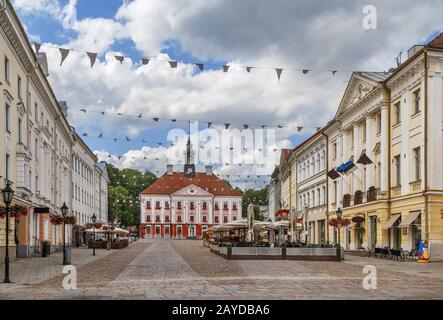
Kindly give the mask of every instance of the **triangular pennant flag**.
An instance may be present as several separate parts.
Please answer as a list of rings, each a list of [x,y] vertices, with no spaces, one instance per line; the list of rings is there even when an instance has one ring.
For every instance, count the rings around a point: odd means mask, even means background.
[[[89,135],[87,133],[83,133],[82,136],[87,137]]]
[[[303,128],[304,127],[297,127],[298,132],[300,132]]]
[[[319,131],[321,130],[321,127],[316,127],[316,130]]]
[[[38,54],[41,47],[41,44],[39,43],[34,42],[35,49],[37,54]]]
[[[230,125],[231,124],[227,123],[225,125],[225,129],[229,129]]]
[[[178,120],[174,119],[171,119],[172,122],[176,122]]]
[[[253,67],[246,67],[246,71],[249,73],[250,73]]]
[[[212,124],[212,122],[208,122],[208,127],[209,129]]]
[[[196,63],[196,65],[200,70],[201,71],[205,70],[204,69],[204,64],[200,63]]]
[[[87,52],[88,58],[89,56],[91,68],[93,67],[96,61],[97,55],[97,53],[95,53]]]
[[[177,61],[169,61],[170,67],[173,68],[177,68]]]
[[[266,125],[261,125],[262,130],[263,129],[266,128]]]
[[[154,121],[157,122],[159,121],[159,118],[153,118]]]
[[[86,109],[80,109],[81,112],[86,113],[87,112]]]
[[[142,143],[146,143],[146,140],[144,139],[142,139]]]
[[[247,124],[242,125],[244,126],[244,129],[248,129],[249,125]]]
[[[67,57],[68,56],[70,51],[69,49],[59,48],[59,50],[61,54],[61,61],[60,66],[62,65],[64,61]]]
[[[115,56],[115,59],[121,63],[122,64],[124,60],[124,57],[122,56]]]
[[[125,140],[130,141],[130,138],[126,136],[124,137],[127,139]]]
[[[149,61],[151,60],[147,58],[143,58],[142,60],[142,64],[144,65],[148,65]]]
[[[140,114],[136,117],[141,118],[142,118],[142,114]]]
[[[303,74],[308,74],[310,70],[306,69],[305,69],[303,70],[302,71]]]
[[[114,143],[115,143],[119,140],[117,138],[114,138]]]
[[[223,72],[226,72],[224,73],[228,72],[229,68],[229,66],[227,65],[223,65]]]
[[[275,69],[277,74],[278,80],[279,83],[281,76],[283,69],[279,68],[277,68]]]
[[[332,74],[334,77],[337,72],[336,70],[335,70],[334,71],[333,69]]]
[[[99,138],[103,138],[103,133],[100,133],[98,137]]]

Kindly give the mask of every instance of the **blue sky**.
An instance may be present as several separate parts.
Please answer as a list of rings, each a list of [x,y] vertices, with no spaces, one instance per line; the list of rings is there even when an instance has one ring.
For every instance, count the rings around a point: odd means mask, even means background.
[[[209,2],[186,0],[93,0],[13,0],[18,14],[32,39],[74,49],[102,53],[93,69],[87,66],[87,58],[70,55],[63,65],[59,66],[60,53],[56,50],[47,49],[51,75],[49,79],[58,98],[67,101],[71,108],[104,109],[114,107],[132,114],[141,113],[168,119],[204,120],[221,123],[289,124],[293,126],[279,131],[279,148],[294,147],[308,137],[312,130],[297,133],[296,126],[315,127],[324,125],[333,118],[350,76],[350,72],[340,72],[334,77],[329,74],[312,72],[307,75],[285,69],[278,84],[274,70],[254,70],[249,74],[241,70],[231,70],[227,74],[210,64],[235,64],[273,67],[294,66],[310,69],[386,71],[393,67],[399,52],[403,51],[403,59],[408,48],[417,43],[424,43],[443,30],[443,22],[438,14],[443,10],[443,3],[435,1],[417,2],[413,0],[393,1],[371,0],[377,9],[379,25],[375,30],[363,30],[362,25],[362,3],[358,1],[318,1],[298,0],[254,1],[214,0]],[[150,147],[158,147],[158,142],[166,143],[166,136],[170,128],[186,127],[185,123],[162,122],[161,128],[150,121],[104,118],[96,114],[80,115],[72,111],[69,117],[79,133],[87,132],[89,136],[84,138],[93,150],[103,150],[115,154],[122,154],[130,150],[139,151],[143,145],[131,142],[114,143],[110,140],[92,138],[102,132],[109,137],[116,136],[148,141]],[[164,54],[183,63],[175,70],[154,62],[139,69],[139,59],[146,56],[164,58]],[[116,64],[114,59],[106,60],[104,53],[121,52],[138,64],[132,66]],[[202,73],[191,63],[196,61],[208,64]],[[131,166],[141,169],[151,169],[137,164],[121,162],[121,166]]]

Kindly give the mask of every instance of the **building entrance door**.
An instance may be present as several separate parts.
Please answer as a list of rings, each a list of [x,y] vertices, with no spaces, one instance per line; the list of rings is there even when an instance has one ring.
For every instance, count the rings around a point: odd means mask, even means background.
[[[170,238],[170,226],[165,226],[164,229],[164,238]]]
[[[155,236],[156,238],[160,238],[161,236],[161,228],[160,226],[156,226],[155,229]]]
[[[179,239],[183,238],[182,237],[182,226],[177,226],[176,231],[176,237]]]
[[[368,236],[369,234],[369,243],[368,245],[371,250],[372,250],[376,247],[377,241],[377,216],[373,216],[369,217],[369,231]]]

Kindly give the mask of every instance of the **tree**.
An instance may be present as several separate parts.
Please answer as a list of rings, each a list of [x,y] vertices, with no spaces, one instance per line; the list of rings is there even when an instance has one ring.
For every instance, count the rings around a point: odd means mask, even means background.
[[[260,211],[260,206],[264,206],[268,204],[268,200],[267,191],[268,187],[266,186],[261,189],[248,189],[243,192],[243,196],[242,207],[243,216],[246,217],[247,215],[247,209],[250,203],[254,205],[254,220],[263,220],[264,218]]]
[[[151,185],[157,178],[155,175],[148,171],[144,172],[145,173],[132,169],[125,169],[121,170],[110,164],[107,164],[107,170],[110,181],[108,192],[109,214],[109,220],[112,221],[113,219],[120,218],[122,226],[129,226],[138,225],[140,222],[140,213],[139,195],[142,191]]]

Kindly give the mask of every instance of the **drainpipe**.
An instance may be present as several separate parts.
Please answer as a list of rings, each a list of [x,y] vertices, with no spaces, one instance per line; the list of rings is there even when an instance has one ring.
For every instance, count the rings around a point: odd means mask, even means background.
[[[425,240],[429,243],[429,222],[430,218],[429,216],[430,212],[429,207],[428,192],[428,157],[427,153],[428,149],[428,121],[427,117],[428,111],[428,75],[429,71],[428,60],[428,53],[426,47],[424,50],[424,89],[425,87],[424,94],[424,110],[423,114],[424,118],[424,175],[424,192],[423,190],[425,204],[424,207],[424,211],[426,227],[425,230]]]

